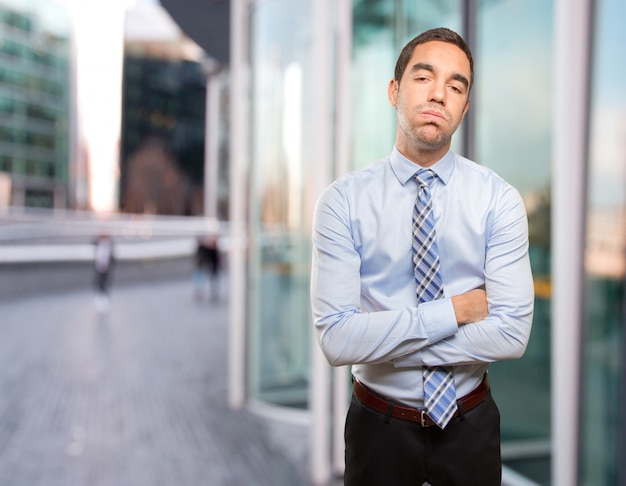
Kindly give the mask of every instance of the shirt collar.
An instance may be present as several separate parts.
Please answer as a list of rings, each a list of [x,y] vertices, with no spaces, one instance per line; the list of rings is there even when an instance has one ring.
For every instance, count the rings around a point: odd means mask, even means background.
[[[395,145],[390,157],[390,164],[395,175],[401,184],[404,185],[411,179],[420,168],[418,165],[408,159],[400,153]],[[447,184],[453,170],[455,158],[455,153],[449,150],[442,158],[429,168],[434,171],[444,184]]]

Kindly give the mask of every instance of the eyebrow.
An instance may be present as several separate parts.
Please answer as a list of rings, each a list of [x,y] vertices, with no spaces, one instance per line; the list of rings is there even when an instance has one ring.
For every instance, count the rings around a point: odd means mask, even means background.
[[[411,72],[415,72],[421,70],[425,70],[434,73],[435,69],[433,65],[426,63],[418,62],[411,67]],[[452,78],[453,79],[460,82],[465,85],[466,90],[469,86],[469,80],[463,75],[459,73],[453,73]]]

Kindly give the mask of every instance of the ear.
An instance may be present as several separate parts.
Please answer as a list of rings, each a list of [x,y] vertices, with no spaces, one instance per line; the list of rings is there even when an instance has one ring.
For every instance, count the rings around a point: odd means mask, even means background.
[[[392,106],[396,106],[399,87],[398,81],[394,79],[393,79],[389,82],[388,87],[388,97],[389,101]]]

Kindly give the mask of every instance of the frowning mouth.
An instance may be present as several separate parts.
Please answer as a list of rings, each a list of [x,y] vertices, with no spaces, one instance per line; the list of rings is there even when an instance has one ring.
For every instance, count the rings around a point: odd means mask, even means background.
[[[422,111],[422,116],[432,119],[442,120],[446,120],[445,116],[441,113],[436,111],[428,110],[423,112]]]

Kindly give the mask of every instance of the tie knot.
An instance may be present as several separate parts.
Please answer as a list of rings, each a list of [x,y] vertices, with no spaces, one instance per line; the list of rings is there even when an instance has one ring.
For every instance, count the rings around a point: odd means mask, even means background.
[[[420,187],[425,187],[429,186],[432,181],[436,176],[433,170],[427,169],[423,169],[414,174],[414,178]]]

